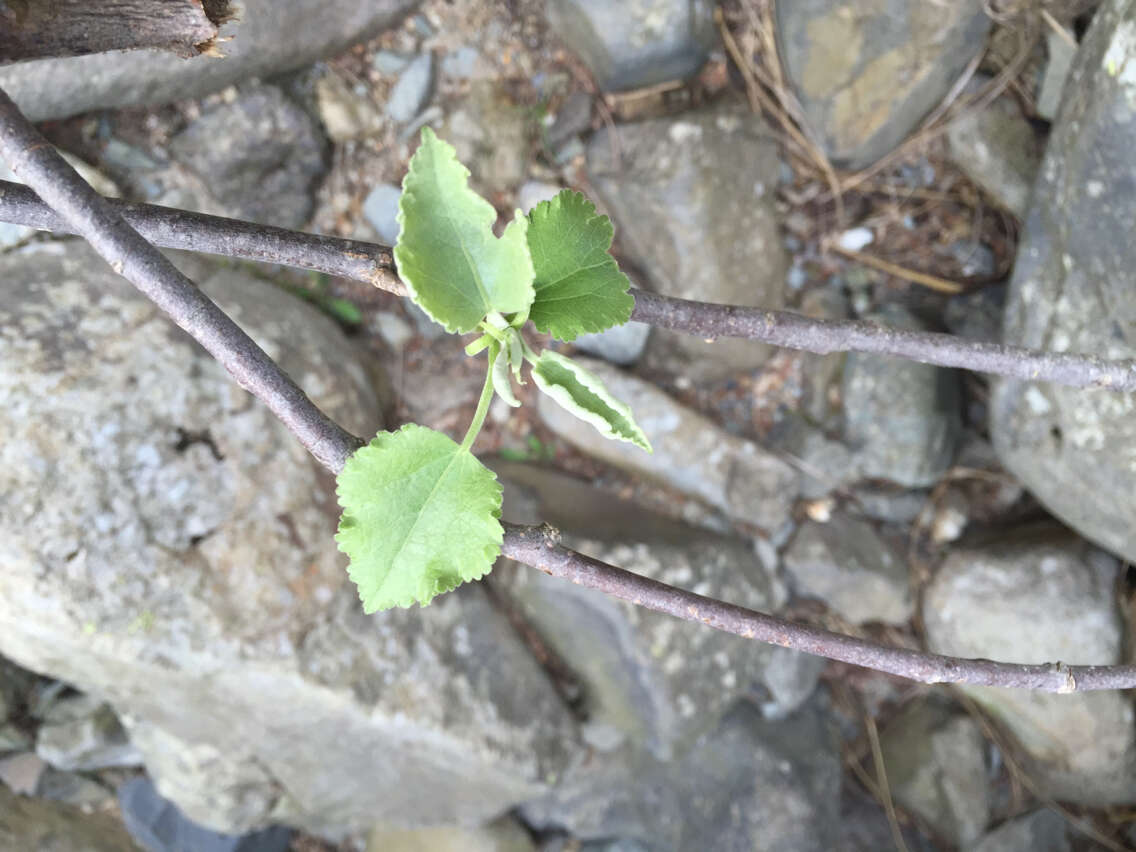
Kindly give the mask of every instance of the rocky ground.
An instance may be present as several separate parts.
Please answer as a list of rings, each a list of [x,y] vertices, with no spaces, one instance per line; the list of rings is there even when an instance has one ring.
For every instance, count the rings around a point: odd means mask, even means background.
[[[1126,693],[1055,695],[924,687],[658,617],[511,564],[423,609],[364,617],[332,541],[337,512],[332,481],[263,409],[80,243],[0,226],[0,430],[0,848],[203,850],[542,850],[1075,850],[1136,848],[1136,718]],[[103,193],[390,244],[397,236],[398,186],[422,125],[449,140],[504,218],[568,186],[588,193],[614,218],[619,261],[640,287],[694,299],[775,307],[1114,358],[1136,358],[1132,223],[1136,218],[1136,4],[885,0],[546,0],[248,1],[224,60],[119,54],[0,67],[0,82]],[[521,410],[495,407],[476,449],[505,483],[508,520],[554,523],[576,549],[693,591],[896,645],[1010,661],[1103,664],[1131,661],[1136,515],[1136,397],[991,378],[867,355],[808,355],[745,342],[702,341],[630,324],[571,346],[634,410],[656,452],[626,451],[523,390]],[[175,260],[285,367],[327,412],[359,435],[412,420],[460,436],[480,391],[479,366],[411,304],[364,285],[272,267],[180,255]]]

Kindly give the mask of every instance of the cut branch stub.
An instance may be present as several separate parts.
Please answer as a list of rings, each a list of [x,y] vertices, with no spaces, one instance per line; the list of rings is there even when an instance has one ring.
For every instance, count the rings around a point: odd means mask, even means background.
[[[107,51],[146,48],[165,49],[183,57],[216,53],[215,41],[221,24],[233,17],[228,0],[93,0],[0,0],[0,64],[39,58],[74,56]]]

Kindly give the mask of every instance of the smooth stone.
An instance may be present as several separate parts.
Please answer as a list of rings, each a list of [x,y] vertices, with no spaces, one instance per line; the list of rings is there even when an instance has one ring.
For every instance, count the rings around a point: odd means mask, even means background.
[[[1131,81],[1136,65],[1136,6],[1111,0],[1100,7],[1078,53],[1066,88],[1067,100],[1051,135],[1020,245],[1006,303],[1003,343],[1053,352],[1082,353],[1109,360],[1136,358],[1136,301],[1132,297],[1131,278],[1136,259],[1131,223],[1136,220],[1136,179],[1132,144],[1136,127],[1136,88]],[[994,381],[989,406],[989,429],[1001,461],[1047,509],[1080,534],[1131,562],[1136,561],[1136,404],[1136,394],[1005,379]]]
[[[857,467],[864,478],[887,480],[909,488],[932,485],[951,466],[961,429],[959,379],[955,371],[907,360],[865,353],[850,353],[846,359],[843,375],[844,441],[853,452]],[[921,325],[915,317],[899,305],[889,304],[867,319],[886,326],[919,331]]]
[[[834,164],[853,170],[869,165],[897,147],[947,95],[969,63],[983,49],[991,23],[980,0],[964,0],[944,6],[896,0],[797,0],[776,5],[778,42],[789,80],[803,109],[806,122]]]
[[[1049,809],[1044,809],[1006,822],[986,835],[972,847],[972,852],[1072,852],[1066,820],[1059,814]]]
[[[778,308],[783,305],[785,272],[789,264],[781,241],[775,199],[780,167],[779,149],[767,124],[741,103],[729,98],[713,105],[675,117],[621,125],[617,131],[599,130],[588,144],[587,163],[589,179],[613,216],[617,238],[628,261],[643,271],[651,288],[665,295],[712,302]],[[716,379],[760,366],[769,358],[771,347],[752,341],[734,339],[711,342],[659,328],[653,335],[648,358],[669,371],[687,375],[693,380]],[[614,156],[612,133],[618,132],[620,157]]]
[[[415,58],[401,73],[397,82],[391,91],[386,107],[386,113],[394,122],[405,123],[411,121],[426,105],[432,93],[434,81],[434,62],[432,54],[426,53]]]
[[[789,521],[791,508],[799,490],[799,474],[780,457],[751,442],[732,436],[695,412],[685,408],[651,384],[598,360],[580,357],[574,360],[599,377],[615,397],[628,404],[653,448],[651,455],[629,443],[610,440],[543,394],[538,404],[540,418],[551,431],[590,455],[628,471],[661,482],[726,513],[732,519],[774,533]]]
[[[1122,662],[1124,633],[1114,591],[1118,565],[1115,559],[1061,530],[1024,529],[983,547],[958,548],[949,554],[924,592],[922,612],[928,648],[938,653],[1027,664],[1110,665]],[[1096,806],[1136,802],[1136,718],[1130,697],[1117,691],[1059,694],[970,686],[960,686],[1012,733],[1026,752],[1027,770],[1045,793],[1063,801]]]
[[[647,346],[652,328],[646,324],[632,321],[600,332],[579,335],[571,344],[579,350],[618,366],[630,366],[636,363],[643,354]]]
[[[550,0],[546,8],[552,30],[588,65],[602,90],[616,91],[645,87],[691,76],[703,65],[716,42],[713,18],[713,4],[704,0],[635,0],[626,4],[611,3],[606,0]]]
[[[402,189],[392,184],[383,183],[374,187],[366,197],[363,203],[363,214],[368,223],[373,227],[383,241],[390,247],[396,244],[400,232],[400,226],[397,220]]]
[[[807,520],[799,529],[784,556],[785,566],[794,580],[799,594],[821,600],[842,616],[855,624],[874,622],[897,625],[907,623],[914,611],[906,560],[867,523],[842,515],[836,515],[823,524]]]
[[[880,742],[889,786],[897,802],[926,820],[940,835],[961,848],[968,848],[983,832],[991,816],[985,759],[986,745],[979,724],[967,715],[954,713],[943,703],[933,699],[912,701],[881,731]]]

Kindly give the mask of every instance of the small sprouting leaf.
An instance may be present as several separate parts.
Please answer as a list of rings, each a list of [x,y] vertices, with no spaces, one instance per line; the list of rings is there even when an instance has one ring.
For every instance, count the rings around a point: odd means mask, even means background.
[[[525,311],[533,301],[533,268],[526,240],[527,220],[520,211],[498,239],[492,231],[497,215],[493,207],[468,186],[469,171],[457,160],[455,150],[426,127],[422,132],[422,142],[412,158],[404,181],[397,219],[401,228],[394,252],[400,276],[417,304],[450,332],[466,333],[473,330],[490,311],[508,314]]]
[[[429,603],[432,598],[489,572],[500,549],[504,531],[498,521],[503,493],[495,475],[469,452],[441,433],[412,423],[395,432],[382,432],[349,459],[337,479],[337,492],[342,512],[336,542],[350,558],[349,575],[358,587],[365,612]]]
[[[651,448],[647,437],[635,422],[630,408],[612,396],[600,379],[568,358],[550,350],[544,350],[532,368],[532,377],[539,388],[567,410],[592,425],[606,437],[632,442],[650,453]]]
[[[535,297],[529,316],[538,329],[564,341],[574,340],[579,334],[597,332],[629,321],[635,300],[628,292],[630,282],[609,252],[613,236],[613,226],[607,217],[596,213],[595,206],[581,194],[565,190],[552,199],[538,204],[529,214],[528,243],[535,271]]]

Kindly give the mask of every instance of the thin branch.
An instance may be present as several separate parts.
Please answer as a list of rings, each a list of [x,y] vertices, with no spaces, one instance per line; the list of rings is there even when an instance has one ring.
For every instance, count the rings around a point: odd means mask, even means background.
[[[6,94],[0,89],[0,151],[16,171],[118,271],[130,280],[223,364],[240,384],[260,398],[323,466],[337,474],[362,441],[328,419],[279,368],[232,321],[121,218],[107,201],[90,189],[18,111]],[[501,554],[550,574],[640,606],[737,635],[927,683],[963,683],[1058,692],[1136,688],[1136,666],[1067,666],[1062,664],[1026,665],[964,659],[884,646],[768,615],[673,587],[590,558],[558,545],[558,534],[550,528],[507,525]]]
[[[1122,392],[1136,392],[1136,360],[1109,360],[1089,355],[1045,352],[1028,348],[976,341],[945,334],[894,329],[866,322],[815,319],[791,312],[692,301],[631,289],[636,302],[632,320],[705,338],[727,337],[753,339],[773,345],[823,354],[842,351],[891,355],[937,365],[1028,380]],[[155,245],[299,267],[364,282],[404,297],[407,291],[394,272],[389,246],[308,234],[275,227],[144,204],[109,202],[127,221]],[[0,220],[51,231],[77,232],[24,186],[0,181]]]
[[[369,243],[305,233],[238,220],[154,205],[128,203],[115,199],[106,199],[114,210],[149,242],[158,246],[304,268],[334,276],[361,281],[402,296],[408,295],[405,287],[394,272],[394,262],[390,248]],[[0,219],[40,230],[73,234],[79,232],[39,199],[36,193],[22,184],[0,181]]]
[[[1067,666],[1061,663],[1030,665],[1004,663],[981,659],[965,659],[885,646],[791,621],[685,591],[605,563],[559,545],[557,532],[548,527],[524,527],[507,524],[502,554],[552,575],[652,610],[748,638],[903,677],[923,683],[957,683],[1027,689],[1059,693],[1136,687],[1136,666]]]
[[[338,471],[360,442],[329,419],[248,335],[161,254],[123,220],[112,206],[83,180],[25,118],[4,91],[0,90],[0,154],[40,197],[92,245],[107,262],[163,310],[229,371],[240,385],[263,401],[321,464]]]
[[[705,338],[727,337],[752,339],[779,346],[822,354],[844,351],[885,354],[940,366],[958,368],[1032,381],[1043,381],[1075,387],[1089,387],[1126,392],[1136,391],[1136,360],[1109,360],[1087,355],[1047,352],[1015,346],[976,341],[941,333],[902,330],[865,322],[814,319],[790,312],[691,301],[635,290],[636,305],[631,319]]]

